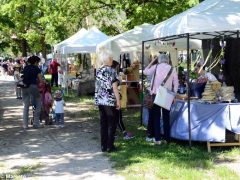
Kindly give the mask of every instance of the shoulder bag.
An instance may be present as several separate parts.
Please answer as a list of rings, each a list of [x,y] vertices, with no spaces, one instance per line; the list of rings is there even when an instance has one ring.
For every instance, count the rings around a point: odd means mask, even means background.
[[[154,104],[155,104],[165,109],[170,110],[172,103],[175,97],[176,93],[171,90],[170,90],[165,87],[164,86],[166,82],[170,76],[173,70],[173,67],[171,67],[171,68],[167,75],[159,87],[157,91],[156,96],[154,100]]]
[[[154,99],[153,97],[154,96],[149,93],[151,92],[149,92],[144,95],[143,106],[150,109],[152,108]],[[151,91],[153,89],[153,85],[155,80],[156,71],[158,64],[157,64],[155,68],[155,70],[151,86]]]

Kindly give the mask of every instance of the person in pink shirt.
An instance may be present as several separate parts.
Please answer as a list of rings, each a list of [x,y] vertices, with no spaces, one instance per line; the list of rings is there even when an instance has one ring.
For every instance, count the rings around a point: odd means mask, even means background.
[[[52,87],[54,83],[54,81],[57,88],[58,86],[58,66],[61,66],[57,61],[56,59],[52,59],[52,62],[50,64],[50,71],[52,76],[51,77],[51,85]]]
[[[146,140],[149,141],[151,140],[155,142],[155,144],[160,144],[163,142],[170,142],[170,111],[159,106],[155,104],[154,104],[152,108],[149,113],[149,120],[147,129],[147,136]],[[153,65],[154,61],[154,60],[150,62],[150,64],[144,69],[143,73],[146,75],[154,77],[153,76],[156,68],[156,72],[154,82],[152,77],[151,86],[153,83],[153,87],[154,88],[150,89],[150,94],[151,94],[155,97],[157,90],[167,75],[170,70],[172,66],[168,63],[170,62],[168,55],[164,54],[159,54],[158,59],[159,64]],[[170,90],[177,92],[179,83],[178,76],[175,68],[173,68],[173,70],[169,77],[164,86]],[[162,111],[163,124],[163,128],[164,132],[163,137],[162,137],[161,137],[160,130],[160,121],[161,113]],[[161,142],[161,138],[164,140],[162,141]]]

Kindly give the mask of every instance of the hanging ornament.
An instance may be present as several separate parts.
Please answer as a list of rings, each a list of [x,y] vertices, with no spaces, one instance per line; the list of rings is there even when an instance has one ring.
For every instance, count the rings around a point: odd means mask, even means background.
[[[222,49],[223,48],[226,46],[226,41],[222,40],[220,40],[219,43]]]

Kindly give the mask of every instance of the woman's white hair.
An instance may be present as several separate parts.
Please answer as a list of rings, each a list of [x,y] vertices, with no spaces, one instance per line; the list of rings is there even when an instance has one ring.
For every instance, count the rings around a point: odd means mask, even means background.
[[[101,65],[107,64],[107,62],[108,62],[110,57],[112,57],[112,52],[110,50],[104,49],[106,50],[101,51],[98,56],[98,59]]]
[[[169,64],[169,56],[165,54],[160,54],[158,57],[158,62],[161,63],[165,63]]]

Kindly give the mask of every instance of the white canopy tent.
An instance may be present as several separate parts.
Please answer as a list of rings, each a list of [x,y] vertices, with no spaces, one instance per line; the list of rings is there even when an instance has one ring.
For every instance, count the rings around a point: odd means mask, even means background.
[[[118,60],[121,52],[130,52],[130,58],[132,59],[137,57],[133,57],[133,52],[137,52],[141,54],[142,50],[142,46],[141,42],[151,38],[151,39],[155,37],[154,36],[152,32],[154,26],[153,25],[144,23],[144,24],[135,27],[135,28],[118,35],[115,36],[101,43],[97,46],[97,52],[99,52],[103,49],[108,49],[112,51],[115,60]],[[167,43],[161,42],[160,41],[152,43],[152,42],[147,45],[151,47],[151,50],[156,52],[161,51],[167,51],[171,53],[172,60],[177,66],[177,51],[180,50],[186,50],[187,48],[184,39],[178,39]],[[191,47],[191,49],[200,49],[202,46],[202,42],[199,40],[192,40],[190,41]]]
[[[118,60],[119,58],[120,53],[123,52],[141,51],[141,46],[140,46],[142,41],[153,38],[153,34],[151,32],[153,25],[144,23],[144,24],[135,27],[135,28],[118,35],[115,36],[101,43],[97,46],[97,53],[101,51],[101,50],[108,49],[112,51],[115,60]]]
[[[169,19],[158,24],[153,28],[153,32],[156,39],[154,39],[143,42],[143,45],[148,42],[158,40],[166,41],[181,38],[185,38],[186,40],[187,51],[188,73],[187,77],[189,77],[190,61],[189,55],[190,43],[189,44],[190,39],[212,39],[218,37],[223,39],[230,38],[239,38],[240,22],[240,11],[239,13],[240,5],[240,0],[206,0],[194,7]],[[189,144],[191,147],[191,127],[190,104],[190,85],[189,80],[187,80],[188,86],[188,115],[189,137]]]
[[[79,53],[83,52],[90,53],[95,53],[96,51],[96,46],[100,43],[108,39],[109,37],[98,29],[99,28],[93,27],[85,34],[81,38],[74,40],[61,48],[61,54]]]
[[[153,28],[154,37],[159,38],[168,37],[170,40],[172,36],[181,35],[188,33],[192,38],[205,39],[211,39],[222,34],[222,35],[227,36],[236,37],[236,34],[232,32],[240,29],[240,0],[206,0],[198,5],[184,12],[174,16],[169,19],[158,24]]]
[[[61,50],[61,48],[65,46],[74,42],[78,41],[78,39],[80,39],[85,36],[85,35],[88,31],[84,28],[83,28],[76,33],[70,37],[59,43],[54,46],[54,52],[55,52],[59,53]]]

